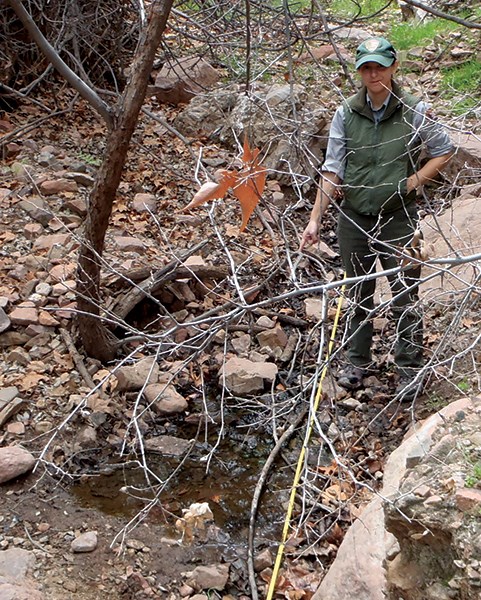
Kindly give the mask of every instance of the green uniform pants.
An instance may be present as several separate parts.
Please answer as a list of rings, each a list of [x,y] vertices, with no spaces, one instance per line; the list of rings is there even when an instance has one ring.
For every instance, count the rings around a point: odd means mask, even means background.
[[[417,224],[416,208],[414,204],[394,212],[375,216],[361,215],[347,208],[343,209],[338,222],[338,237],[342,261],[348,278],[375,272],[377,258],[385,270],[399,266],[399,260],[395,252],[380,242],[399,248],[410,243]],[[422,344],[423,336],[421,316],[416,305],[418,298],[418,284],[421,268],[416,266],[389,277],[390,288],[393,298],[391,307],[392,315],[395,320],[397,337],[395,349],[395,361],[399,368],[420,367],[422,363]],[[353,365],[364,367],[371,363],[371,347],[373,331],[372,318],[376,280],[372,279],[353,285],[350,290],[350,297],[353,305],[349,325],[349,335],[350,339],[347,357]]]

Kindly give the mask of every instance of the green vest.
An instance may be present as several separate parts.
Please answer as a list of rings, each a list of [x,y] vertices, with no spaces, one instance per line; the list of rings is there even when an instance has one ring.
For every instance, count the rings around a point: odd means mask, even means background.
[[[415,201],[416,193],[406,194],[406,180],[416,169],[421,147],[419,138],[413,134],[413,126],[414,108],[420,100],[415,97],[405,93],[393,81],[393,92],[380,123],[375,123],[372,111],[366,99],[366,90],[364,86],[359,92],[344,103],[344,120],[346,136],[346,164],[343,187],[344,193],[343,205],[361,214],[371,215],[392,212]]]

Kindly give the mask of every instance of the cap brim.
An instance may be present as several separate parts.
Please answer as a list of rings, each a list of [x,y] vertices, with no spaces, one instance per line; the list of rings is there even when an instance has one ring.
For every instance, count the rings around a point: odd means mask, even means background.
[[[389,67],[395,62],[395,58],[384,57],[377,54],[370,55],[365,55],[356,61],[355,68],[358,69],[364,64],[368,62],[375,62],[385,67]]]

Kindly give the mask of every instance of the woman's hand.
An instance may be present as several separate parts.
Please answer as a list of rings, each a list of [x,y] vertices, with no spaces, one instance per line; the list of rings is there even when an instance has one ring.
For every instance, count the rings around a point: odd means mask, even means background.
[[[306,245],[313,245],[319,241],[319,224],[316,220],[311,219],[308,224],[303,233],[299,249],[302,251]]]

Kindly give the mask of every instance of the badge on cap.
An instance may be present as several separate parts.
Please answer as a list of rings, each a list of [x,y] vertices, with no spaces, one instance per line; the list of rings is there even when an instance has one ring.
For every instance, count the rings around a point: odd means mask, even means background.
[[[370,39],[366,41],[364,45],[366,49],[370,52],[373,52],[381,46],[381,44],[379,40],[375,39]]]

